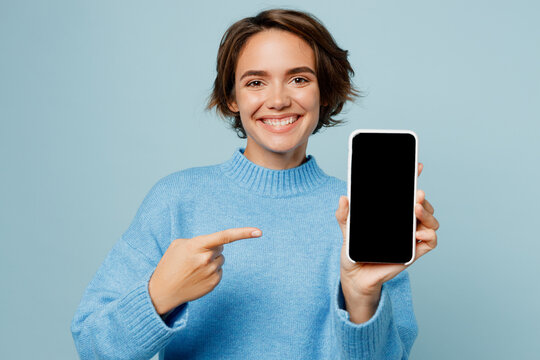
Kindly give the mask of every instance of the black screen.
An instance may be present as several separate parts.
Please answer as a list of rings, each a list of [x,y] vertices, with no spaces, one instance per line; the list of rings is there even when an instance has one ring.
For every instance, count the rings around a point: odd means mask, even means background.
[[[349,255],[352,260],[359,262],[405,263],[411,259],[413,253],[415,220],[414,210],[415,186],[416,138],[410,133],[359,133],[352,139],[352,147],[350,183],[350,217],[349,240]]]

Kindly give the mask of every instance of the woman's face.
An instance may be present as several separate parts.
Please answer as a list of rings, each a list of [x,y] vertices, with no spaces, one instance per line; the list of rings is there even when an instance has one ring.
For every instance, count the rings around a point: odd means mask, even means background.
[[[274,164],[281,159],[287,164],[297,163],[288,167],[297,166],[304,159],[308,140],[317,125],[319,117],[320,97],[319,87],[315,73],[315,59],[313,49],[303,40],[290,32],[274,29],[258,32],[249,38],[240,53],[236,68],[234,96],[235,100],[229,106],[233,112],[239,111],[242,123],[247,135],[246,156],[253,162],[264,165],[270,162]]]

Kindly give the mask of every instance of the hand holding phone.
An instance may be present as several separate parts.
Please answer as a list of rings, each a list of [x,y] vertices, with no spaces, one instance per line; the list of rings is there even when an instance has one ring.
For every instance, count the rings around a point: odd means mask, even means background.
[[[437,247],[437,237],[436,232],[439,227],[437,219],[433,216],[434,208],[427,200],[423,191],[419,190],[414,192],[414,201],[412,207],[416,231],[412,231],[412,261],[408,259],[407,251],[399,262],[393,262],[395,259],[388,259],[388,254],[383,246],[378,246],[379,253],[369,252],[369,245],[363,242],[376,241],[380,242],[380,238],[387,238],[384,228],[391,225],[391,215],[396,212],[388,209],[396,204],[381,196],[369,192],[370,188],[374,193],[377,183],[377,179],[370,179],[375,185],[361,187],[359,192],[355,190],[357,186],[350,179],[358,177],[353,175],[353,168],[358,171],[358,166],[352,166],[353,149],[353,136],[360,132],[367,133],[384,133],[401,132],[396,130],[360,130],[352,133],[349,142],[349,197],[342,196],[339,201],[339,205],[336,211],[336,218],[343,234],[343,243],[340,260],[340,281],[345,303],[345,307],[349,313],[351,321],[358,324],[368,321],[376,311],[381,293],[382,284],[392,279],[420,257]],[[361,202],[362,196],[356,198],[356,195],[374,195],[369,202],[373,202],[374,206],[368,207],[371,211],[363,220],[364,226],[371,226],[372,237],[361,239],[362,248],[367,249],[366,254],[359,254],[364,257],[365,262],[360,261],[356,262],[352,261],[349,244],[357,240],[350,231],[356,223],[358,213],[350,212],[350,205]],[[366,164],[367,169],[359,172],[365,177],[373,176],[374,172],[382,173],[374,164]],[[422,171],[423,165],[417,163],[417,147],[415,143],[414,188],[416,188],[416,178]],[[368,147],[366,154],[374,153],[376,147]],[[384,151],[389,151],[392,147],[386,147]],[[410,244],[406,238],[404,244]],[[385,246],[392,246],[390,242]]]

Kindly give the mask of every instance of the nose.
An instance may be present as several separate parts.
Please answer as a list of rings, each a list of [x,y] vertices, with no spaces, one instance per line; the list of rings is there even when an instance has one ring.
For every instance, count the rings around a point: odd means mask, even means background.
[[[267,102],[266,100],[267,107],[271,109],[280,110],[287,107],[291,105],[291,99],[288,93],[287,89],[281,86],[274,86],[269,92]]]

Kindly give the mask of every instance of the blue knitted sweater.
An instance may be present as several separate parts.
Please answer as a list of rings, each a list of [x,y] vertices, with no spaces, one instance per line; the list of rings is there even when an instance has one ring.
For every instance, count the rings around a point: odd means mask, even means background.
[[[284,170],[272,170],[258,166],[247,159],[240,147],[225,164],[193,168],[174,173],[158,181],[145,198],[130,226],[113,247],[86,290],[72,322],[71,329],[81,359],[148,359],[159,352],[161,359],[406,359],[418,332],[412,306],[408,274],[404,272],[384,284],[378,308],[370,320],[362,324],[351,323],[345,307],[340,284],[340,252],[343,239],[335,215],[340,195],[346,195],[346,182],[323,173],[312,155],[300,167]],[[259,227],[263,234],[260,238],[244,239],[224,246],[223,254],[225,258],[222,280],[216,288],[205,296],[180,306],[163,319],[155,311],[148,293],[149,278],[172,240],[216,232],[224,229],[245,226]]]

